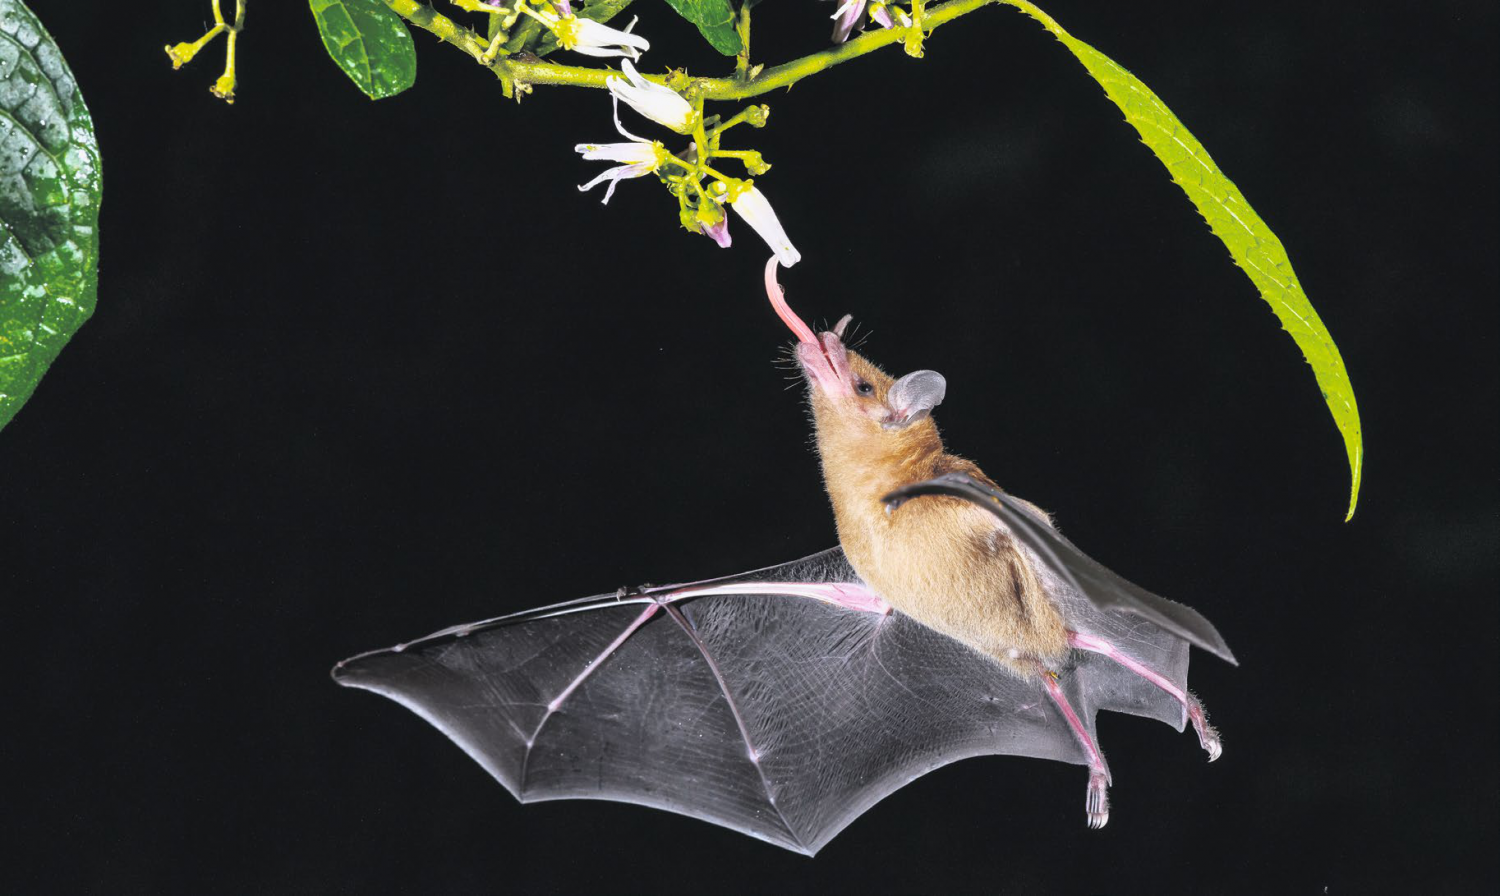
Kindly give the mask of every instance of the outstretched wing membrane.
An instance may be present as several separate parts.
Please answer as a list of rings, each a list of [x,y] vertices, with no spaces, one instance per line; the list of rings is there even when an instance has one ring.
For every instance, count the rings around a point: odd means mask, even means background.
[[[805,596],[811,586],[842,583],[861,588],[840,550],[834,549],[798,561],[722,579],[590,598],[448,629],[391,649],[365,653],[338,664],[332,675],[341,684],[373,691],[405,705],[449,736],[523,802],[568,798],[608,799],[652,806],[717,823],[801,853],[812,854],[877,801],[931,769],[983,753],[1021,755],[1084,764],[1087,759],[1058,710],[1038,683],[1020,680],[988,658],[899,614],[853,610]],[[1143,714],[1182,728],[1180,708],[1106,659],[1079,652],[1060,682],[1090,733],[1099,708]],[[1120,622],[1090,608],[1103,630],[1136,638],[1166,676],[1185,686],[1187,645],[1151,626]]]

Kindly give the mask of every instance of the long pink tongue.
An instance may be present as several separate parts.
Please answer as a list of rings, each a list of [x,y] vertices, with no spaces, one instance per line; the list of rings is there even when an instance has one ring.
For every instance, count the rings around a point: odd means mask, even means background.
[[[800,342],[822,347],[810,328],[790,309],[785,300],[783,290],[778,284],[776,274],[779,260],[773,255],[768,261],[765,270],[765,284],[768,297],[779,318],[794,332]]]

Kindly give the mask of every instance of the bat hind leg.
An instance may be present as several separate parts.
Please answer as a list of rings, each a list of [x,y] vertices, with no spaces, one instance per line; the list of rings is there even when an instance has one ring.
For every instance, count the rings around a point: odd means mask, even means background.
[[[1193,694],[1187,692],[1184,704],[1203,750],[1207,753],[1209,763],[1217,760],[1223,753],[1222,743],[1217,729],[1208,722],[1206,712],[1200,700]]]
[[[1041,668],[1041,677],[1048,694],[1064,716],[1087,756],[1089,772],[1089,779],[1086,794],[1086,806],[1087,824],[1092,829],[1101,829],[1108,823],[1109,815],[1108,786],[1112,780],[1102,752],[1085,728],[1060,687],[1054,674],[1045,668]]]
[[[1217,760],[1223,753],[1222,743],[1218,731],[1208,723],[1206,712],[1200,700],[1194,695],[1179,688],[1159,673],[1121,652],[1114,644],[1104,638],[1070,631],[1068,637],[1069,645],[1075,648],[1104,655],[1128,670],[1145,679],[1178,701],[1183,707],[1210,762]]]

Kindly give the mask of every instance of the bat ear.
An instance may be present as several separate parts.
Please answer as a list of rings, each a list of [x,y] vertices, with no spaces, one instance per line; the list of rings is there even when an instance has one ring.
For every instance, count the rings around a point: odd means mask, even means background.
[[[920,370],[902,376],[889,389],[886,401],[889,412],[882,426],[887,429],[903,428],[929,416],[932,409],[941,403],[945,395],[946,381],[942,374],[929,370]]]

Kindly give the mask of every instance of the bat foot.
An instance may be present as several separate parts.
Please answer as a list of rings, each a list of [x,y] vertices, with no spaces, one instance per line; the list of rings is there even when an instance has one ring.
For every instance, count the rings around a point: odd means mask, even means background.
[[[1107,792],[1108,784],[1107,775],[1102,772],[1091,772],[1086,797],[1086,810],[1088,827],[1095,830],[1104,828],[1109,818],[1109,804]]]
[[[1223,750],[1217,731],[1210,726],[1206,726],[1205,730],[1199,732],[1200,744],[1208,755],[1208,762],[1214,762],[1222,756]]]
[[[1213,762],[1220,758],[1223,752],[1222,742],[1216,729],[1208,723],[1205,711],[1200,701],[1194,695],[1189,695],[1186,701],[1187,711],[1203,750],[1208,754],[1208,761]]]

